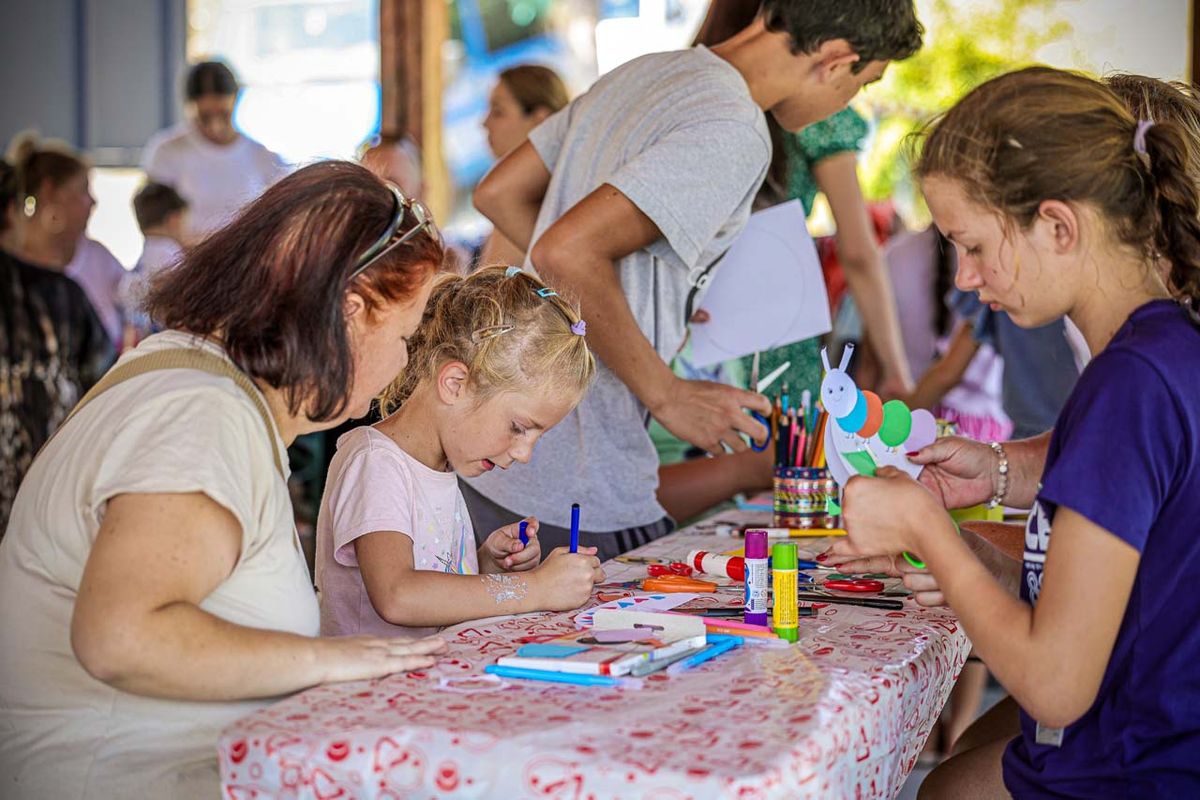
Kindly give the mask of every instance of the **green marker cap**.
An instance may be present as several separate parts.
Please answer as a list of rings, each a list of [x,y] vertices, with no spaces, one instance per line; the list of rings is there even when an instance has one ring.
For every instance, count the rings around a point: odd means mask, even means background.
[[[797,544],[789,542],[787,543],[777,543],[773,545],[771,554],[772,570],[796,570],[798,566],[798,553]]]

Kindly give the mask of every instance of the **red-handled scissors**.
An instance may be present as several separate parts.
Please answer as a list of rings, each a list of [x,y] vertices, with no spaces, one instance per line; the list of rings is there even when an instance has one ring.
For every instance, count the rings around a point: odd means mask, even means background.
[[[875,593],[884,591],[885,585],[881,580],[862,578],[840,578],[838,579],[828,579],[823,582],[823,587],[827,589],[847,592],[862,593]]]
[[[686,577],[690,577],[694,572],[693,567],[681,562],[673,562],[669,564],[651,564],[647,566],[648,575],[652,577],[659,577],[669,575],[676,575]]]

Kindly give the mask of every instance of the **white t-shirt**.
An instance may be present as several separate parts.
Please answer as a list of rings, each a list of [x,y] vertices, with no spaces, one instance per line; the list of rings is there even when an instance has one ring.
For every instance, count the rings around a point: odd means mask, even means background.
[[[35,460],[17,495],[6,536],[0,543],[0,795],[6,798],[215,798],[218,793],[216,743],[218,731],[266,702],[192,702],[143,697],[118,690],[89,676],[74,657],[68,633],[81,577],[109,499],[122,493],[204,493],[235,515],[243,531],[240,557],[232,573],[199,604],[203,610],[235,624],[312,636],[319,632],[319,610],[294,527],[293,511],[286,485],[274,466],[273,447],[287,465],[285,450],[276,430],[268,434],[254,405],[231,380],[192,369],[151,372],[114,387],[83,409]],[[123,361],[163,349],[197,346],[222,355],[220,347],[171,330],[151,337],[122,357]]]
[[[155,134],[146,144],[142,165],[151,180],[171,186],[189,203],[190,234],[199,237],[205,236],[230,221],[244,205],[255,199],[267,188],[286,174],[287,168],[280,157],[258,142],[241,133],[233,144],[223,146],[212,143],[186,122]]]
[[[765,118],[738,69],[702,46],[642,56],[604,75],[588,91],[533,130],[528,140],[551,174],[530,244],[581,200],[605,183],[612,185],[655,223],[662,236],[616,263],[623,294],[642,333],[665,362],[670,362],[684,342],[686,300],[694,280],[726,250],[742,230],[771,160],[771,142]],[[544,433],[530,462],[467,479],[472,488],[517,516],[536,516],[541,523],[567,528],[572,502],[581,503],[586,532],[612,532],[655,524],[666,515],[656,496],[659,458],[646,428],[646,410],[628,387],[600,361],[596,379],[580,404],[559,424]]]
[[[147,326],[149,322],[144,319],[144,304],[150,280],[161,270],[177,264],[182,256],[182,248],[173,238],[159,235],[150,235],[145,237],[143,250],[133,270],[126,275],[121,284],[120,296],[125,309],[127,318]]]
[[[317,524],[316,580],[320,593],[322,633],[326,635],[349,635],[353,634],[423,636],[437,631],[433,628],[409,628],[390,624],[377,614],[368,597],[355,553],[354,540],[368,533],[391,530],[412,540],[414,568],[457,574],[479,574],[474,529],[458,484],[457,473],[436,471],[409,455],[384,433],[365,425],[341,436],[330,467]]]

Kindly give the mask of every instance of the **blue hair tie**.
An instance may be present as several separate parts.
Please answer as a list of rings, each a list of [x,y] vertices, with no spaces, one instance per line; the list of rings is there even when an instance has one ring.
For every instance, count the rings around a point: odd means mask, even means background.
[[[506,269],[505,276],[506,278],[510,278],[524,271],[519,267],[514,266],[510,266]]]

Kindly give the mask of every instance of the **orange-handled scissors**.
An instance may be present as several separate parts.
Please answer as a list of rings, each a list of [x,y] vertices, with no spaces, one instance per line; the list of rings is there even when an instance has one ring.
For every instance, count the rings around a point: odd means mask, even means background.
[[[680,575],[672,574],[648,578],[642,581],[641,586],[642,590],[668,593],[677,592],[712,593],[716,592],[717,588],[714,583]]]

